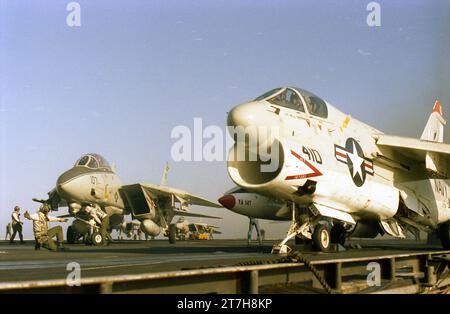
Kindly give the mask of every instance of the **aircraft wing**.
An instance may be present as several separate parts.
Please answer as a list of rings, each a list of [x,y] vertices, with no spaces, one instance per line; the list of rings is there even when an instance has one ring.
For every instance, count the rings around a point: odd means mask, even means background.
[[[378,146],[384,147],[388,147],[394,151],[401,154],[415,162],[424,163],[427,170],[428,170],[437,177],[448,178],[450,166],[450,145],[443,143],[405,137],[381,134],[376,136]]]
[[[191,212],[176,210],[174,210],[174,214],[179,216],[190,217],[208,218],[217,219],[222,219],[221,217],[211,216]]]
[[[203,198],[201,197],[190,194],[186,194],[186,196],[182,198],[187,199],[190,204],[202,206],[218,208],[222,208],[222,206],[221,205]]]
[[[221,205],[203,198],[178,189],[172,188],[166,186],[146,184],[141,184],[143,188],[150,192],[152,194],[156,196],[170,197],[173,195],[181,201],[186,204],[191,205],[197,205],[201,206],[218,208],[222,208]]]

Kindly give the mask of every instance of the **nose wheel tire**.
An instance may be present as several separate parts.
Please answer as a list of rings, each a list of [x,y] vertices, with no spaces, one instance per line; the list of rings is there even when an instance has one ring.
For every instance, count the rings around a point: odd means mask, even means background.
[[[169,242],[170,244],[174,244],[176,241],[176,225],[174,224],[170,224],[169,227],[169,232],[168,236],[169,238]]]
[[[105,240],[103,236],[100,232],[96,231],[92,234],[91,238],[92,244],[96,246],[100,246],[103,245],[104,241]]]
[[[330,231],[328,226],[321,224],[320,224],[316,226],[312,236],[313,242],[313,248],[317,251],[327,252],[328,251],[330,247],[331,241]]]

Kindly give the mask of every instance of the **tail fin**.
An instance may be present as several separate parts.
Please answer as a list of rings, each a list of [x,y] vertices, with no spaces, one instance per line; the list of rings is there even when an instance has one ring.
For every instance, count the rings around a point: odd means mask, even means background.
[[[167,184],[167,178],[169,170],[170,169],[169,166],[168,162],[166,162],[164,167],[163,172],[160,183],[161,186],[166,186]]]
[[[436,100],[431,114],[426,125],[421,137],[422,141],[423,140],[438,142],[443,142],[444,130],[444,126],[446,122],[443,117],[442,107],[439,101],[440,100]]]

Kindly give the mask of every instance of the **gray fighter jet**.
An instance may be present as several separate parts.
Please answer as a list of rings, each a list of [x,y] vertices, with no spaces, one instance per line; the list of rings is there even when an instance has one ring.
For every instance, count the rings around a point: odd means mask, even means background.
[[[100,155],[91,153],[82,156],[73,167],[59,176],[54,189],[49,192],[49,198],[45,200],[33,199],[36,201],[50,204],[53,210],[57,210],[60,206],[68,206],[69,214],[60,217],[75,217],[74,223],[67,230],[67,242],[73,242],[83,236],[95,245],[102,245],[105,241],[105,233],[101,233],[103,223],[109,221],[106,229],[110,230],[123,222],[124,215],[130,215],[141,222],[140,227],[143,232],[150,236],[157,236],[162,232],[168,237],[170,243],[174,243],[176,239],[176,225],[171,223],[174,216],[183,216],[221,219],[217,217],[194,213],[186,211],[190,205],[195,205],[218,208],[223,206],[216,203],[184,191],[166,186],[167,176],[169,168],[166,163],[160,185],[138,183],[127,185],[123,185],[109,163]],[[92,208],[97,208],[101,219],[93,214]]]

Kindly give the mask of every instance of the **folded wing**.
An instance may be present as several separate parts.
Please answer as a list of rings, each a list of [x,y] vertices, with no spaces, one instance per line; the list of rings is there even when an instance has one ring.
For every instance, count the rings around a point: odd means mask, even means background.
[[[381,134],[376,136],[376,142],[379,147],[387,147],[398,153],[403,155],[414,162],[420,163],[424,163],[426,169],[428,170],[429,174],[436,178],[448,179],[450,164],[450,145],[445,143],[405,137]]]

